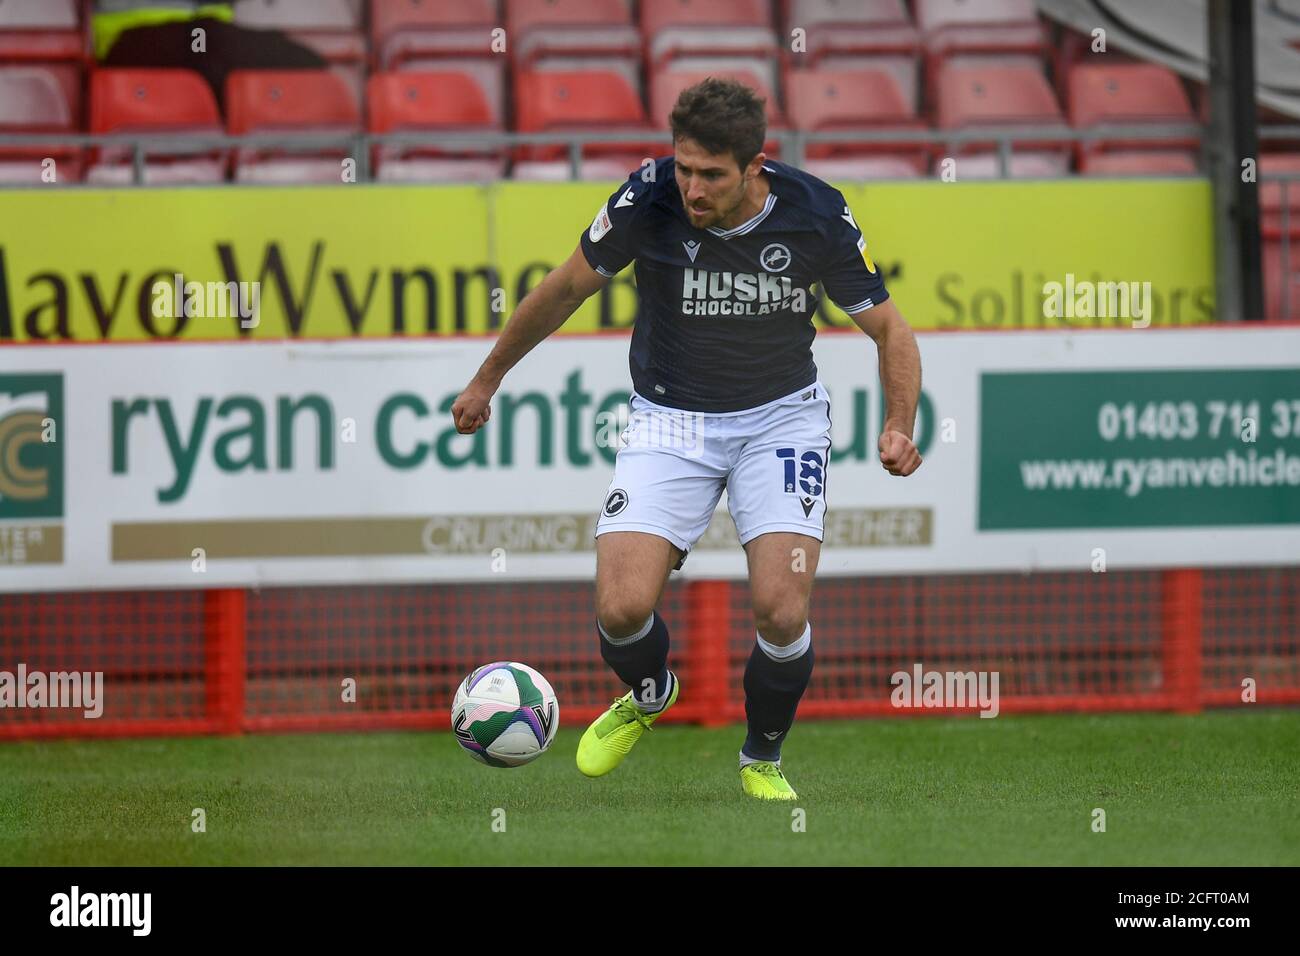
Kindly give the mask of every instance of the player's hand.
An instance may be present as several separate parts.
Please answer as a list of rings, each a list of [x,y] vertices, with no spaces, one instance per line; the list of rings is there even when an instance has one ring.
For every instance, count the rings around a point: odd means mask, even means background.
[[[489,420],[491,411],[490,406],[493,391],[471,382],[455,401],[451,409],[454,422],[458,432],[462,434],[473,434]]]
[[[908,476],[920,466],[922,459],[911,439],[901,432],[893,429],[887,429],[882,432],[879,441],[880,459],[883,467],[891,474],[898,476]]]

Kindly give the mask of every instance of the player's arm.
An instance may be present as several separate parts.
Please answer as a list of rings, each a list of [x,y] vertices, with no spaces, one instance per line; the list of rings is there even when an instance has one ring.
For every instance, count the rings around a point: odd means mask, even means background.
[[[841,307],[861,329],[873,338],[878,348],[880,380],[885,393],[886,415],[878,445],[882,466],[893,475],[908,476],[920,466],[921,459],[913,441],[915,414],[919,400],[921,376],[919,353],[914,335],[889,295],[881,272],[868,252],[866,242],[846,202],[842,213],[830,224],[821,283],[831,300]],[[843,202],[843,196],[837,193],[838,202]]]
[[[458,432],[471,434],[489,420],[491,399],[506,373],[540,342],[558,329],[587,298],[597,291],[634,259],[638,243],[637,213],[646,203],[636,203],[648,189],[637,171],[632,174],[599,209],[589,228],[585,230],[573,255],[524,298],[471,383],[451,407]]]
[[[882,465],[892,474],[905,477],[915,471],[922,461],[913,441],[915,418],[920,393],[921,371],[919,351],[914,334],[891,298],[849,316],[855,324],[874,340],[878,349],[880,379],[884,392],[886,413],[879,442],[879,448]]]
[[[566,262],[546,275],[542,282],[526,295],[510,318],[492,350],[472,380],[452,406],[452,416],[459,433],[472,434],[490,418],[490,402],[506,373],[537,345],[561,327],[585,300],[611,281],[593,269],[579,246]]]

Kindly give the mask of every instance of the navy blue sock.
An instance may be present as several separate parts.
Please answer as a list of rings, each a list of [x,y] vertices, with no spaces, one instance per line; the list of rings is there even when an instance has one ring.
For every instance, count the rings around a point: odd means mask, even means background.
[[[625,640],[616,639],[612,642],[599,627],[602,657],[624,683],[629,685],[638,704],[644,705],[663,698],[669,689],[669,675],[666,666],[669,648],[669,634],[665,623],[658,613],[654,611],[648,630],[641,636],[632,636]],[[652,687],[647,681],[653,681]]]
[[[804,652],[795,657],[783,660],[772,659],[756,642],[744,673],[744,688],[746,697],[747,735],[742,751],[744,757],[766,761],[780,760],[781,746],[794,720],[798,704],[809,682],[814,663],[813,649],[810,640]]]

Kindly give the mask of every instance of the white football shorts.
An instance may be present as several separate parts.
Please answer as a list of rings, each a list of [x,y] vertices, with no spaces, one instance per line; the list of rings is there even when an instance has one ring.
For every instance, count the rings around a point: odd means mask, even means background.
[[[822,540],[826,507],[825,490],[831,435],[829,399],[820,381],[788,396],[748,410],[723,413],[690,412],[657,405],[635,392],[631,397],[627,428],[623,431],[614,472],[596,528],[595,536],[614,531],[642,531],[665,538],[684,554],[690,551],[707,527],[725,487],[741,545],[766,532],[793,531]]]

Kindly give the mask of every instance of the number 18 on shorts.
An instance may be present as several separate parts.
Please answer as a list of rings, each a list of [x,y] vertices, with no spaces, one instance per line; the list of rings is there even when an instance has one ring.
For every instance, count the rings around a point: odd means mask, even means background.
[[[822,540],[826,507],[825,496],[831,429],[828,398],[824,387],[819,383],[749,411],[725,413],[697,413],[658,406],[634,393],[630,417],[596,529],[597,535],[614,531],[640,531],[663,536],[682,552],[689,552],[703,534],[725,487],[730,511],[742,545],[763,533],[789,530]]]

